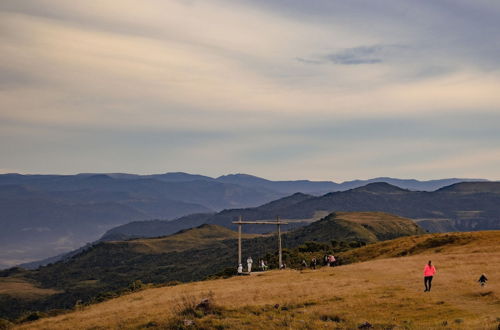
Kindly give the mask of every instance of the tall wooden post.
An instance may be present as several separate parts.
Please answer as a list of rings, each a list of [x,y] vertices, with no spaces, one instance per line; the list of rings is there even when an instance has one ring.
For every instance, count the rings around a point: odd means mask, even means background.
[[[242,265],[242,223],[241,225],[242,220],[242,216],[239,216],[239,221],[240,223],[238,225],[238,267],[241,263]]]
[[[280,224],[280,220],[279,215],[276,220],[277,220],[277,225],[278,239],[278,243],[279,261],[279,269],[281,269],[283,265],[282,260],[282,250],[281,237]]]

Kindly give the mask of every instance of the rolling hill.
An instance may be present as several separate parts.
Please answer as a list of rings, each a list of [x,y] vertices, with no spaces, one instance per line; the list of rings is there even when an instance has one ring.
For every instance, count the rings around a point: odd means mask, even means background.
[[[205,223],[221,225],[234,229],[236,228],[230,223],[242,215],[247,219],[261,220],[262,219],[273,219],[285,209],[291,207],[297,203],[313,198],[313,196],[300,193],[299,193],[279,199],[254,208],[240,209],[232,209],[224,210],[216,214],[194,214],[176,219],[171,221],[139,221],[123,225],[110,229],[102,236],[101,240],[112,240],[116,238],[124,239],[142,237],[152,237],[172,234],[180,230],[195,227]],[[259,228],[261,232],[269,231],[269,227],[265,226],[253,226]],[[320,218],[316,217],[316,220]]]
[[[352,329],[362,328],[387,329],[495,329],[499,326],[500,283],[494,279],[500,278],[500,231],[423,235],[372,244],[346,253],[363,256],[369,253],[369,260],[335,268],[327,267],[315,270],[292,270],[272,271],[245,276],[191,283],[168,287],[150,288],[98,304],[78,308],[73,312],[21,325],[19,329],[84,329],[147,328],[242,329],[329,328]],[[430,258],[436,266],[437,271],[431,292],[423,293],[422,268]],[[397,257],[386,254],[388,249],[402,246],[413,253]],[[476,282],[481,273],[487,274],[491,281],[482,289]],[[426,247],[421,244],[430,240],[440,241],[439,247],[425,243]],[[203,298],[208,298],[209,303],[197,306]]]
[[[223,271],[234,273],[237,256],[237,248],[236,233],[226,228],[214,225],[205,224],[193,229],[183,230],[173,235],[164,237],[123,241],[100,242],[66,260],[51,264],[32,271],[13,269],[0,272],[0,277],[33,284],[42,289],[58,291],[55,294],[44,296],[37,300],[24,301],[5,295],[0,302],[0,314],[17,317],[27,310],[46,310],[71,307],[78,301],[87,302],[105,299],[127,288],[137,281],[158,284],[173,281],[195,281]],[[325,253],[339,252],[364,244],[397,237],[424,233],[412,220],[382,213],[339,213],[330,215],[307,226],[296,229],[282,235],[284,262],[290,267],[299,267],[302,258],[310,258],[312,252],[319,258]],[[271,266],[277,267],[277,243],[276,236],[245,235],[243,242],[244,255],[253,257],[256,262],[263,257]]]
[[[249,220],[268,220],[275,219],[278,215],[283,219],[314,221],[331,212],[385,212],[412,219],[422,227],[431,232],[466,231],[477,230],[491,230],[500,229],[500,183],[492,182],[471,182],[455,184],[432,192],[412,191],[400,188],[380,181],[346,191],[329,193],[322,196],[315,196],[299,193],[253,208],[224,210],[212,215],[191,216],[187,218],[180,218],[174,221],[161,223],[144,221],[111,229],[101,238],[105,240],[114,235],[121,237],[136,237],[147,234],[153,230],[147,228],[157,228],[155,235],[170,234],[177,228],[188,228],[188,223],[200,224],[205,223],[221,225],[233,229],[237,228],[231,223],[240,216]],[[264,233],[270,230],[265,226],[255,226],[247,229],[251,233]],[[302,223],[293,223],[287,228],[295,228],[309,223],[306,221]]]

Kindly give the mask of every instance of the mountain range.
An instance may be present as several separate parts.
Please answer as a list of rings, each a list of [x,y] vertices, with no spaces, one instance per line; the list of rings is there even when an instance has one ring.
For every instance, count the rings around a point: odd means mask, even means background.
[[[452,183],[471,179],[449,179],[425,181],[380,178],[339,183],[328,181],[273,181],[245,174],[234,174],[213,178],[207,176],[184,173],[172,173],[145,175],[118,173],[101,174],[86,173],[75,175],[32,175],[10,174],[0,175],[0,218],[1,230],[0,268],[54,256],[80,247],[96,240],[109,229],[132,222],[127,228],[136,226],[138,231],[131,236],[150,236],[155,234],[154,223],[163,228],[165,220],[180,219],[168,225],[170,229],[160,232],[168,234],[203,223],[217,212],[226,210],[255,207],[297,192],[308,194],[307,198],[335,191],[341,191],[380,181],[392,183],[406,189],[430,190]],[[147,228],[137,221],[162,219],[149,222]],[[264,207],[278,207],[276,203]],[[140,233],[142,229],[153,232]],[[277,213],[269,209],[268,214]]]
[[[215,214],[206,214],[192,215],[186,218],[180,218],[173,221],[152,221],[135,222],[114,228],[105,233],[101,239],[105,240],[122,239],[141,237],[150,237],[170,234],[181,229],[203,224],[215,224],[233,229],[237,227],[232,223],[240,216],[248,220],[274,220],[276,216],[293,221],[285,229],[299,227],[318,219],[328,213],[343,211],[353,212],[372,211],[385,212],[405,217],[410,218],[430,232],[471,231],[500,229],[500,182],[464,182],[445,187],[432,192],[412,191],[404,189],[385,183],[373,183],[346,191],[329,193],[322,196],[315,196],[299,193],[253,208],[225,210]],[[255,233],[264,233],[270,230],[265,226],[256,225],[244,229],[248,232]]]

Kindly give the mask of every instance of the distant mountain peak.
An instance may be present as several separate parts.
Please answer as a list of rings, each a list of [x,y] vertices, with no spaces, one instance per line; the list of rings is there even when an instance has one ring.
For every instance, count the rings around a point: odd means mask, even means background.
[[[462,182],[453,184],[439,189],[438,191],[443,192],[467,193],[500,193],[500,182],[489,182],[480,181],[476,182]]]
[[[314,196],[298,192],[288,196],[284,197],[280,199],[267,203],[261,206],[259,206],[263,209],[274,209],[281,208],[293,205],[300,202],[307,200],[314,197]]]
[[[378,193],[393,193],[406,192],[409,190],[403,189],[385,182],[374,182],[358,188],[352,189],[352,191],[362,191]]]
[[[108,180],[113,179],[112,177],[107,174],[95,174],[86,178],[86,179],[91,180]]]
[[[229,181],[233,181],[237,180],[239,182],[249,182],[247,181],[256,182],[269,182],[271,181],[260,177],[248,174],[241,173],[237,173],[235,174],[230,174],[219,176],[216,180],[223,182]]]
[[[213,181],[214,179],[210,177],[197,174],[192,174],[184,172],[166,172],[168,173],[160,174],[156,174],[148,176],[148,177],[158,179],[163,181],[172,182],[185,182],[201,180],[209,181]]]

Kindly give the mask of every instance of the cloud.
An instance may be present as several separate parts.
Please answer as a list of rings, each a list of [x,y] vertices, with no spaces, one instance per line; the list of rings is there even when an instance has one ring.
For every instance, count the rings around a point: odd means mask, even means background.
[[[298,57],[296,57],[296,60],[299,62],[307,64],[320,64],[325,63],[319,60],[310,59]]]
[[[380,160],[372,151],[412,159],[405,142],[417,147],[431,137],[438,150],[446,149],[452,140],[461,141],[470,152],[486,142],[494,149],[499,137],[491,132],[490,123],[499,123],[500,91],[500,45],[492,40],[500,27],[500,4],[484,1],[470,2],[461,0],[445,5],[431,0],[415,1],[320,0],[302,1],[257,0],[153,1],[123,0],[118,6],[115,1],[71,2],[60,0],[25,0],[0,3],[0,150],[3,168],[29,172],[85,172],[100,171],[163,172],[169,170],[201,172],[211,175],[245,171],[269,177],[308,177],[345,179],[383,174],[368,165],[373,160],[392,173],[411,175],[410,169]],[[419,158],[431,161],[436,152],[425,146]],[[455,120],[451,129],[444,119],[464,115],[468,120]],[[484,165],[485,176],[495,176],[497,172]],[[279,162],[285,160],[290,163],[285,172]],[[477,123],[474,130],[468,123]],[[464,176],[470,170],[464,166]]]
[[[352,48],[347,49],[340,52],[327,55],[325,57],[326,60],[335,64],[348,65],[368,64],[372,64],[381,63],[383,60],[379,57],[381,51],[385,47],[380,45],[376,45],[374,46],[363,46]]]
[[[370,45],[368,46],[359,46],[340,50],[329,54],[317,56],[314,58],[307,58],[297,57],[296,60],[302,63],[309,64],[325,64],[330,63],[342,65],[376,64],[384,62],[391,58],[398,57],[397,50],[408,48],[401,45]]]

